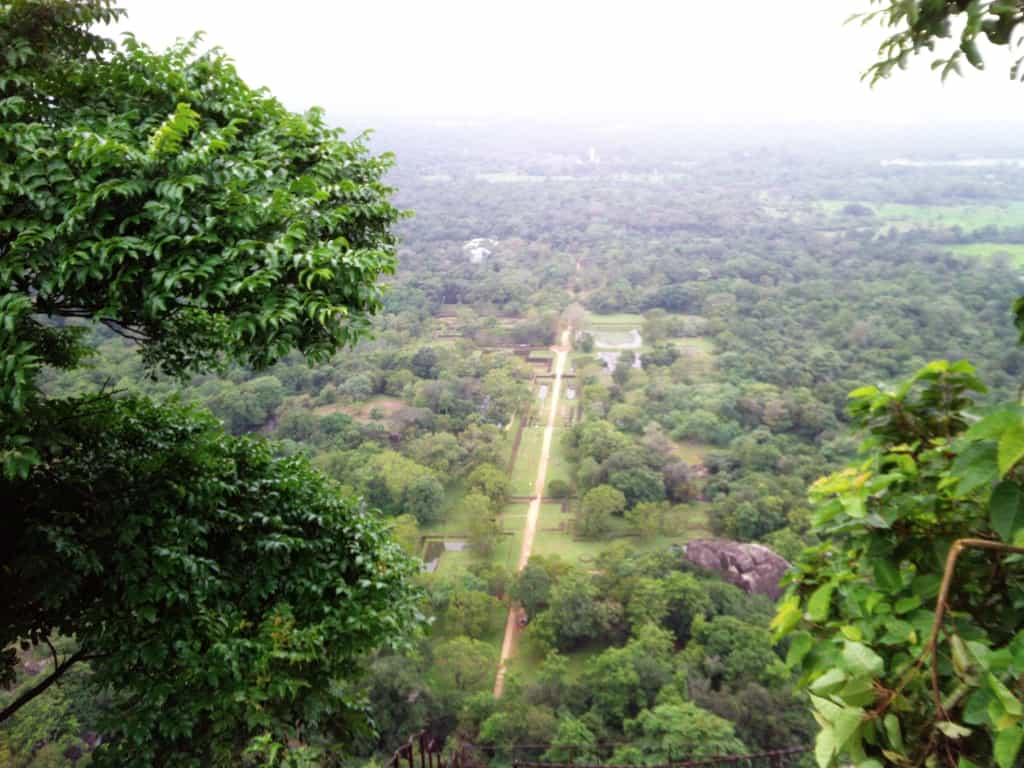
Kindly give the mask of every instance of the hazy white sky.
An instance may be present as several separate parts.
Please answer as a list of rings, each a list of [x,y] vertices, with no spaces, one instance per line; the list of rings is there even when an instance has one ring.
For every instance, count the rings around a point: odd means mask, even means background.
[[[121,0],[130,17],[119,28],[132,31],[149,44],[161,47],[202,28],[208,44],[225,47],[251,85],[266,85],[293,110],[319,104],[333,113],[444,116],[578,117],[609,114],[712,120],[851,120],[899,122],[1024,119],[1024,86],[1008,80],[1009,55],[1002,51],[989,52],[987,73],[974,72],[941,85],[922,56],[909,71],[872,89],[858,79],[872,59],[882,31],[842,24],[850,13],[869,7],[868,0],[628,0],[515,0],[288,0]]]

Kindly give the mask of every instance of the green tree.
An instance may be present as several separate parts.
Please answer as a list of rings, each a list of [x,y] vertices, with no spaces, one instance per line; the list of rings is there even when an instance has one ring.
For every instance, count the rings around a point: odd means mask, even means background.
[[[5,481],[5,499],[26,517],[22,527],[1,545],[7,586],[2,618],[9,638],[42,640],[52,632],[73,637],[78,648],[61,658],[61,672],[88,660],[96,687],[117,690],[116,707],[100,726],[110,740],[94,758],[102,764],[181,762],[229,757],[257,732],[294,737],[294,723],[340,722],[355,715],[359,704],[335,687],[368,650],[400,640],[395,624],[414,621],[413,564],[392,541],[387,526],[298,457],[276,458],[264,441],[226,436],[212,417],[186,409],[123,398],[105,403],[102,410],[68,411],[61,460],[39,462],[26,479]],[[4,718],[60,677],[51,674],[3,711]],[[40,569],[60,567],[60,588],[43,589],[52,575]],[[184,742],[173,734],[190,733]]]
[[[581,500],[577,517],[578,530],[581,536],[592,538],[600,536],[609,530],[611,523],[611,517],[622,513],[625,508],[626,502],[624,495],[618,490],[608,485],[600,485],[588,491]]]
[[[973,2],[930,2],[926,0],[870,0],[878,8],[858,15],[864,23],[876,21],[892,31],[879,48],[879,59],[865,74],[873,83],[888,77],[897,69],[905,69],[911,57],[925,51],[934,52],[940,41],[949,40],[958,32],[959,38],[953,46],[933,61],[932,69],[940,69],[943,81],[952,72],[961,73],[961,64],[965,62],[977,69],[984,69],[984,61],[977,43],[984,41],[999,46],[1011,47],[1015,28],[1024,21],[1024,6],[1014,0],[977,0]],[[1023,58],[1014,62],[1009,73],[1015,80],[1023,75]]]
[[[559,478],[555,478],[548,482],[548,496],[555,499],[563,499],[568,497],[572,494],[572,489],[569,483]]]
[[[411,458],[443,476],[456,476],[460,474],[460,469],[466,460],[466,451],[456,436],[448,432],[436,432],[423,435],[412,440],[404,448]]]
[[[1024,636],[1016,610],[1024,601],[1024,573],[1019,558],[1007,557],[1024,538],[1024,410],[1016,403],[996,406],[971,426],[971,393],[985,389],[969,364],[935,361],[891,392],[868,386],[852,392],[850,410],[857,426],[866,433],[862,456],[846,469],[821,479],[810,489],[816,502],[814,530],[826,543],[804,550],[774,621],[778,637],[788,638],[788,662],[800,670],[821,727],[816,747],[820,765],[834,765],[845,757],[949,766],[1015,766],[1024,734],[1020,719],[1024,698]]]
[[[684,644],[690,640],[691,630],[694,619],[711,615],[713,608],[712,601],[703,584],[691,574],[674,571],[662,579],[668,604],[668,611],[664,624],[673,631],[678,641]]]
[[[747,752],[745,745],[736,737],[731,723],[689,702],[677,702],[643,710],[636,718],[625,723],[625,730],[633,745],[641,751],[647,764],[665,764],[675,760],[707,758],[718,755],[743,754]]]
[[[627,508],[631,508],[640,503],[647,502],[659,502],[665,499],[665,487],[661,475],[644,467],[630,469],[614,472],[609,476],[608,483],[622,492],[625,497]]]
[[[470,544],[474,552],[479,556],[485,558],[490,556],[493,552],[501,533],[501,526],[493,512],[488,498],[481,493],[474,491],[465,496],[459,505],[458,512],[459,516],[467,520]]]
[[[427,523],[436,522],[441,519],[444,499],[444,489],[437,477],[429,476],[422,476],[407,484],[402,493],[398,507],[403,513],[412,514],[420,523]]]
[[[641,538],[647,540],[665,530],[666,517],[670,508],[666,502],[642,502],[626,512],[625,517],[629,522],[636,526]]]
[[[121,693],[95,764],[215,762],[236,759],[250,738],[259,735],[280,743],[295,737],[296,722],[311,736],[329,722],[349,725],[359,706],[344,684],[365,652],[398,641],[399,628],[415,623],[410,563],[397,549],[381,523],[297,458],[275,458],[267,445],[226,437],[212,420],[186,408],[100,394],[73,398],[48,398],[39,386],[42,368],[73,369],[85,354],[81,321],[92,321],[131,340],[149,371],[184,376],[237,362],[261,370],[294,349],[318,361],[365,336],[383,295],[377,278],[394,271],[396,241],[390,230],[399,217],[381,180],[391,160],[370,155],[362,139],[346,142],[318,111],[294,115],[263,91],[246,87],[223,52],[198,54],[195,39],[158,54],[129,37],[120,48],[93,30],[120,15],[109,0],[9,0],[0,4],[0,98],[5,116],[0,131],[0,446],[5,537],[0,552],[5,584],[0,614],[3,680],[10,680],[17,640],[39,643],[56,631],[78,643],[56,671],[90,660],[96,685]],[[3,709],[3,720],[29,700],[24,696]],[[56,679],[50,675],[25,695],[36,695]]]
[[[487,689],[493,683],[497,662],[497,658],[492,646],[484,642],[466,637],[458,637],[437,646],[434,651],[431,672],[440,692],[450,699],[454,698],[460,700],[467,695]]]
[[[44,448],[38,423],[47,413],[35,385],[35,374],[43,364],[70,368],[81,355],[76,328],[44,322],[41,318],[91,318],[138,343],[148,366],[173,374],[205,370],[231,359],[263,368],[294,348],[317,361],[364,336],[382,300],[377,278],[395,270],[395,240],[390,230],[399,213],[386,201],[390,190],[379,181],[391,162],[370,156],[361,140],[346,143],[317,110],[296,116],[263,91],[247,88],[223,53],[196,54],[195,40],[158,55],[130,37],[121,49],[90,31],[91,25],[112,20],[119,14],[107,0],[18,1],[1,6],[0,44],[11,53],[0,72],[5,106],[0,152],[6,172],[0,181],[0,203],[4,212],[0,348],[10,363],[0,375],[5,415],[1,436],[8,474],[25,474]]]
[[[714,658],[714,684],[734,684],[748,680],[770,685],[781,683],[786,678],[782,661],[773,648],[770,633],[762,626],[754,626],[732,616],[717,616],[706,622],[701,620],[693,622],[694,639],[703,646],[706,658]]]
[[[583,675],[583,683],[591,692],[591,702],[592,710],[606,726],[619,727],[622,722],[639,711],[641,695],[639,675],[632,664],[631,654],[624,648],[613,647],[606,650],[587,662]]]
[[[413,356],[410,363],[412,372],[418,377],[422,379],[436,379],[439,374],[439,360],[438,355],[435,349],[431,347],[423,347],[416,352]]]
[[[503,506],[507,498],[509,489],[509,481],[507,475],[492,464],[482,464],[471,472],[467,479],[467,489],[478,491],[489,499],[493,509],[497,511]]]
[[[588,639],[595,637],[601,628],[601,619],[598,602],[599,595],[596,587],[588,575],[577,570],[573,570],[562,575],[551,589],[549,605],[546,615],[550,617],[557,645],[561,649],[571,648]]]
[[[626,615],[632,627],[637,628],[649,623],[659,625],[668,613],[668,599],[665,586],[661,580],[648,577],[641,577],[633,584],[626,608]]]
[[[545,561],[539,557],[531,557],[526,566],[518,575],[512,587],[511,596],[523,605],[530,617],[536,615],[549,601],[551,588],[554,580]]]
[[[468,589],[459,589],[452,595],[445,612],[445,628],[448,635],[479,638],[493,628],[501,605],[500,601],[485,592]]]
[[[558,730],[548,750],[540,757],[545,762],[578,764],[593,764],[598,762],[597,751],[597,740],[592,731],[581,721],[567,714],[559,719]]]

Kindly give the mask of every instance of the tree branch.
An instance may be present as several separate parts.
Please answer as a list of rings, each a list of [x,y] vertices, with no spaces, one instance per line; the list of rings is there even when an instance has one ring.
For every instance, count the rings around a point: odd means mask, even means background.
[[[54,669],[57,669],[59,666],[59,660],[57,652],[54,646],[49,637],[45,637],[45,641],[51,652],[53,659]]]
[[[943,706],[939,681],[937,645],[939,636],[957,559],[960,553],[965,549],[982,549],[1011,554],[1024,554],[1024,548],[984,539],[958,539],[952,544],[948,553],[936,605],[935,614],[932,629],[925,653],[931,657],[931,679],[933,698],[941,720],[949,719]]]
[[[0,712],[0,723],[4,722],[36,697],[44,692],[66,673],[69,668],[76,663],[85,659],[86,655],[84,650],[80,650],[67,658],[46,679],[20,696]]]

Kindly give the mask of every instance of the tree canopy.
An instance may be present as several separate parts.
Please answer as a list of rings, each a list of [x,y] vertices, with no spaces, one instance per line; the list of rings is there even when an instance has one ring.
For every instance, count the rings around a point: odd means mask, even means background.
[[[853,16],[864,23],[877,22],[893,31],[879,47],[879,58],[864,75],[873,82],[889,77],[896,69],[907,69],[910,57],[925,51],[934,52],[941,42],[957,37],[956,44],[948,53],[942,52],[931,64],[933,70],[940,70],[943,81],[952,72],[961,73],[961,66],[964,61],[976,69],[984,69],[985,63],[978,43],[986,42],[999,47],[1009,47],[1020,42],[1013,34],[1021,35],[1017,25],[1024,21],[1024,4],[1017,0],[957,0],[953,2],[937,2],[933,0],[870,0],[878,8]],[[1015,60],[1010,69],[1011,78],[1024,80],[1024,57]]]
[[[4,0],[0,8],[0,273],[0,486],[5,534],[0,549],[4,586],[0,610],[1,680],[12,683],[18,645],[47,644],[58,634],[74,642],[43,679],[21,686],[0,719],[8,718],[79,662],[90,662],[96,689],[116,691],[95,764],[199,765],[237,758],[255,737],[263,744],[347,742],[356,734],[364,701],[350,685],[365,652],[398,643],[417,619],[413,567],[377,516],[299,458],[288,458],[260,439],[228,437],[213,418],[187,406],[101,391],[74,397],[51,396],[39,382],[43,369],[73,369],[86,354],[84,331],[98,324],[130,340],[152,375],[188,376],[236,362],[259,370],[293,350],[318,361],[365,336],[384,296],[379,278],[394,271],[396,242],[390,228],[399,217],[381,180],[391,159],[370,155],[362,138],[346,142],[317,110],[293,115],[265,91],[248,88],[222,51],[199,52],[199,37],[158,53],[129,36],[120,47],[94,30],[122,15],[111,0]],[[251,385],[265,413],[280,399],[280,382],[270,378]]]
[[[0,373],[0,398],[5,474],[25,474],[41,447],[40,404],[34,376],[41,365],[71,367],[82,353],[73,319],[94,320],[137,342],[149,369],[172,374],[199,372],[232,360],[263,368],[294,348],[316,361],[367,334],[369,317],[381,308],[382,290],[376,279],[395,270],[395,241],[390,228],[399,216],[381,179],[391,160],[370,155],[362,139],[346,143],[316,109],[302,115],[290,113],[268,93],[246,86],[223,51],[198,52],[199,37],[158,54],[129,36],[120,48],[90,31],[93,23],[108,22],[120,15],[110,0],[8,0],[0,5],[0,44],[7,54],[0,68],[0,285],[0,346],[6,361]]]

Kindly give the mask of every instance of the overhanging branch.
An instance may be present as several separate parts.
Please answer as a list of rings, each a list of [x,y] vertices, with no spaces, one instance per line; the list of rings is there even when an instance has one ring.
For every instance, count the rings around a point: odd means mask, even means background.
[[[27,691],[0,712],[0,723],[4,722],[32,700],[44,692],[66,673],[72,665],[87,658],[84,650],[80,650],[65,659],[65,661],[56,667],[52,673],[43,681]]]

